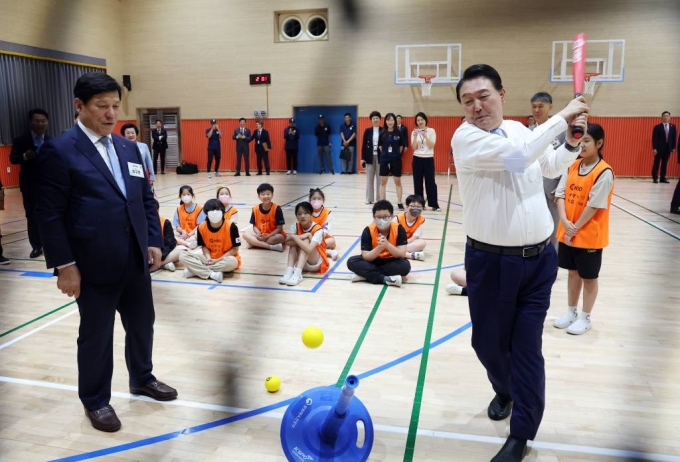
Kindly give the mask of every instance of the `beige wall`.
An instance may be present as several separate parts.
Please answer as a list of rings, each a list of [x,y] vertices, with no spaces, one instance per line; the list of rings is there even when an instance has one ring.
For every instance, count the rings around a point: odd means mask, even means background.
[[[133,90],[125,99],[126,117],[135,118],[135,108],[180,106],[183,118],[201,118],[251,116],[253,110],[266,108],[266,88],[248,86],[248,73],[271,72],[274,82],[269,89],[269,116],[288,117],[294,105],[358,104],[362,116],[374,109],[409,114],[422,110],[431,115],[460,115],[461,111],[452,87],[435,87],[432,97],[423,101],[419,89],[393,85],[395,44],[459,42],[463,44],[463,67],[483,61],[499,69],[508,92],[507,115],[527,115],[530,95],[539,90],[552,92],[557,106],[563,105],[573,92],[570,84],[555,85],[548,82],[552,40],[569,40],[576,32],[585,31],[591,39],[626,38],[626,82],[618,84],[601,84],[591,106],[596,115],[658,115],[663,108],[680,113],[680,86],[676,83],[680,68],[680,5],[678,0],[601,0],[586,2],[471,0],[360,0],[362,27],[356,31],[345,22],[338,0],[289,0],[281,3],[268,0],[57,0],[9,0],[5,0],[0,18],[0,39],[4,40],[106,58],[110,74],[120,79],[122,74],[132,75]],[[274,43],[274,10],[320,8],[330,8],[330,41],[311,43]],[[44,21],[48,28],[31,26]]]

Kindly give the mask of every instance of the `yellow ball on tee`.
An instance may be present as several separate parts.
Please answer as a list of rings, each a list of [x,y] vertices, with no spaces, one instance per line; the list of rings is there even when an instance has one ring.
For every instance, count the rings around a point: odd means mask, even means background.
[[[322,330],[320,328],[311,326],[305,329],[302,334],[302,341],[306,347],[313,349],[317,348],[323,343],[324,337]]]
[[[275,375],[273,375],[266,378],[265,383],[265,388],[266,388],[268,392],[273,393],[277,392],[280,388],[281,382],[279,377]]]

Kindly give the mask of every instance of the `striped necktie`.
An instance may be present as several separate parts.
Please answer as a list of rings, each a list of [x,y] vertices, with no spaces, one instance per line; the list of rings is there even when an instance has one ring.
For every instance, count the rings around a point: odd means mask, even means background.
[[[491,133],[507,138],[507,136],[505,132],[500,128],[495,129],[489,131]]]
[[[100,142],[105,146],[110,165],[110,168],[115,180],[124,196],[127,197],[126,192],[126,188],[120,165],[120,163],[111,141],[108,137],[101,137]]]

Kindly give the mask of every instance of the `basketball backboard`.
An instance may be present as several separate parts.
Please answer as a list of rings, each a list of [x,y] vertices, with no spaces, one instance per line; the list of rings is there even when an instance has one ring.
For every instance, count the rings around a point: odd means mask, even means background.
[[[625,70],[624,64],[625,50],[625,39],[610,39],[606,40],[586,40],[586,73],[598,73],[597,77],[592,78],[599,82],[623,82]],[[572,51],[573,41],[552,41],[552,63],[550,71],[550,83],[564,83],[573,82],[572,60]]]
[[[462,44],[458,43],[450,44],[433,44],[399,45],[395,46],[395,85],[420,85],[424,79],[418,77],[424,75],[433,75],[432,84],[457,84],[460,78],[462,63]]]

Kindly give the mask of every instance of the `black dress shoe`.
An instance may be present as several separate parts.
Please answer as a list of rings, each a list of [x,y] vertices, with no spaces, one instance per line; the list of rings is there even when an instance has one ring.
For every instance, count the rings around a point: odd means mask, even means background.
[[[37,258],[43,254],[43,252],[41,248],[37,248],[39,249],[33,249],[30,254],[30,258],[32,259]]]
[[[494,398],[490,403],[488,407],[488,417],[492,420],[498,421],[506,419],[511,413],[513,403],[512,400],[505,400],[497,394]]]
[[[660,180],[661,183],[669,183],[669,181],[665,179]]]
[[[672,208],[670,211],[671,214],[675,214],[680,215],[680,207],[674,209]]]
[[[255,175],[259,175],[258,176],[263,174],[261,173],[263,172],[259,172]]]
[[[116,414],[112,406],[108,405],[103,408],[92,411],[85,409],[85,414],[88,418],[95,429],[106,432],[117,432],[121,427],[121,423]]]
[[[249,172],[246,172],[246,176],[251,176]]]
[[[153,381],[143,387],[130,387],[130,393],[132,394],[148,396],[159,401],[168,401],[176,399],[178,395],[177,390],[159,381]]]
[[[658,183],[658,180],[654,179],[653,182],[653,183],[657,184],[655,183]]]
[[[491,460],[491,462],[521,462],[524,458],[527,452],[527,444],[526,440],[519,439],[512,436],[509,436],[501,449]]]
[[[234,176],[238,177],[239,176],[241,175],[240,172],[236,172]]]

